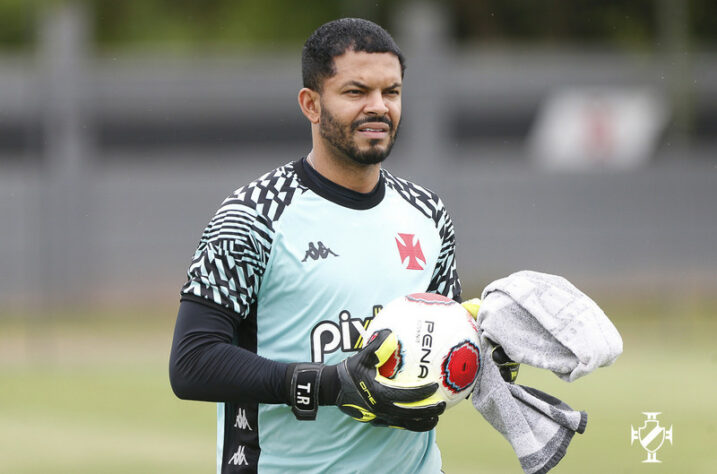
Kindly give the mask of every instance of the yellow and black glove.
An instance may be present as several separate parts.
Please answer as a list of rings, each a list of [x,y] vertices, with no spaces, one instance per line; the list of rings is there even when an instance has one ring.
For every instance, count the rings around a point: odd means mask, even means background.
[[[428,399],[439,388],[437,383],[409,387],[399,386],[379,374],[378,368],[382,366],[397,349],[398,342],[394,334],[387,328],[374,334],[367,346],[354,355],[333,366],[326,366],[322,364],[297,364],[290,367],[289,371],[291,376],[289,400],[293,410],[298,419],[315,419],[317,405],[335,405],[344,413],[361,422],[369,422],[377,426],[387,426],[415,431],[428,431],[434,428],[438,421],[438,417],[445,409],[445,402]],[[318,388],[309,393],[305,390],[312,385]]]
[[[489,339],[488,340],[492,347],[491,352],[492,359],[498,367],[502,378],[509,383],[514,383],[518,375],[520,364],[510,359],[501,345],[494,342]],[[481,300],[478,298],[473,298],[462,303],[462,305],[476,320],[480,308]]]

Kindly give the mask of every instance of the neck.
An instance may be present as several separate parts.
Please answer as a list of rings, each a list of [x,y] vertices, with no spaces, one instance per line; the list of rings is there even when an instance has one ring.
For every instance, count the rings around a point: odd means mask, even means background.
[[[315,146],[306,158],[310,165],[321,175],[335,183],[346,188],[362,193],[372,192],[379,180],[381,164],[369,165],[364,165],[357,163],[346,157],[330,153],[326,150],[319,147]]]

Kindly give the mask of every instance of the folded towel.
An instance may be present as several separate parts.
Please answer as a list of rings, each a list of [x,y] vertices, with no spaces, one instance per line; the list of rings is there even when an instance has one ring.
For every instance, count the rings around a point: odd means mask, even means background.
[[[484,290],[478,318],[481,335],[482,354],[490,354],[492,342],[501,344],[509,357],[518,362],[551,370],[563,379],[571,381],[601,366],[611,364],[622,351],[622,342],[618,332],[596,304],[563,278],[524,270],[492,283]],[[549,472],[563,457],[574,433],[584,433],[587,421],[587,413],[572,409],[558,399],[533,388],[507,383],[502,378],[494,361],[489,357],[483,357],[479,379],[472,397],[473,405],[489,423],[507,439],[516,453],[524,472],[533,474]]]
[[[479,326],[489,338],[502,346],[508,356],[517,362],[550,370],[566,381],[572,381],[600,367],[612,364],[622,352],[622,341],[618,331],[596,303],[562,277],[529,271],[521,271],[489,284],[483,292],[478,319]]]

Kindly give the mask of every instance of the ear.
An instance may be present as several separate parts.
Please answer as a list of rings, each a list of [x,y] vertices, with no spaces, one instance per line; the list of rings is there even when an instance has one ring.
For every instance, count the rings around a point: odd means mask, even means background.
[[[320,94],[312,89],[306,88],[302,88],[299,92],[298,97],[298,101],[302,112],[312,124],[316,124],[319,122],[321,110],[320,101]]]

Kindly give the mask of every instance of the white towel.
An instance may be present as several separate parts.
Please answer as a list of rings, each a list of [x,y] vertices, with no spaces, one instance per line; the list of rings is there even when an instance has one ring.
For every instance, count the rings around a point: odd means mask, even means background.
[[[564,380],[571,381],[592,371],[598,367],[612,364],[622,351],[622,341],[618,332],[600,308],[590,299],[562,277],[527,271],[522,271],[491,283],[483,292],[477,319],[481,334],[482,354],[490,354],[490,340],[502,345],[507,355],[517,362],[553,371]],[[532,474],[547,472],[561,460],[575,432],[581,433],[586,429],[587,413],[573,410],[563,402],[536,389],[507,383],[503,380],[495,363],[488,357],[483,357],[481,371],[472,399],[474,405],[484,418],[508,440],[516,453],[524,472]]]

